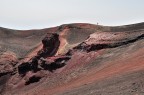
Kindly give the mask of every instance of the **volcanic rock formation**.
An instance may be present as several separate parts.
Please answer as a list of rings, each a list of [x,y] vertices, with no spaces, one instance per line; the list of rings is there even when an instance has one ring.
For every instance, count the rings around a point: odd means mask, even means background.
[[[79,23],[77,24],[67,24],[56,27],[46,29],[38,30],[27,30],[25,31],[0,28],[0,93],[3,95],[143,95],[144,93],[144,23],[141,23],[129,25],[112,27],[96,25]]]

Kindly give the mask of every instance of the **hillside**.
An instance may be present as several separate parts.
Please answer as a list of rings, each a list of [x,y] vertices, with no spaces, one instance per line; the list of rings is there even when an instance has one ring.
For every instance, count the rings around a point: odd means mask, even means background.
[[[128,25],[118,26],[106,26],[96,25],[85,23],[76,23],[72,24],[66,24],[59,26],[50,28],[35,30],[17,30],[2,28],[0,28],[0,93],[3,95],[144,95],[144,23],[140,23]]]

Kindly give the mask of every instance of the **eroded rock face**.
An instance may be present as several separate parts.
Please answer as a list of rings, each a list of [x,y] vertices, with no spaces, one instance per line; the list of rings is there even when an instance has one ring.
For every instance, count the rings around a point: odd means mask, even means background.
[[[32,58],[28,61],[20,64],[19,66],[18,64],[18,72],[21,77],[21,78],[25,78],[25,76],[27,80],[26,80],[24,84],[27,85],[40,81],[41,78],[44,77],[43,74],[39,75],[39,74],[37,76],[37,73],[40,73],[45,70],[45,72],[53,72],[53,71],[62,67],[66,65],[66,62],[71,58],[67,56],[61,56],[52,58],[53,55],[57,52],[59,45],[60,44],[59,39],[57,34],[48,34],[42,41],[43,45],[43,49],[39,51],[37,55]],[[31,74],[28,73],[31,72]]]
[[[48,62],[47,60],[47,63],[51,64],[49,65],[44,64],[46,63],[46,60],[44,58],[52,56],[57,52],[58,48],[60,43],[58,34],[53,33],[55,34],[53,34],[47,34],[45,38],[42,40],[43,46],[42,50],[39,51],[37,55],[32,58],[27,62],[22,63],[18,66],[18,70],[19,74],[23,77],[25,76],[27,72],[31,71],[35,72],[34,73],[44,69],[48,69],[49,67],[49,70],[54,70],[50,68],[53,68],[53,66],[51,66],[52,62]],[[32,75],[30,78],[31,81],[31,77],[33,77]],[[33,81],[33,78],[32,79]]]
[[[138,33],[130,32],[123,32],[125,33],[121,32],[114,33],[112,32],[97,32],[92,34],[91,34],[89,38],[83,42],[78,45],[79,46],[74,47],[74,49],[77,49],[89,52],[92,51],[104,49],[109,48],[114,48],[125,45],[136,42],[138,40],[140,40],[144,38],[144,33],[142,32],[136,32]]]
[[[11,73],[14,71],[14,68],[17,63],[16,55],[13,53],[8,51],[6,52],[1,54],[0,57],[0,77],[6,74]]]

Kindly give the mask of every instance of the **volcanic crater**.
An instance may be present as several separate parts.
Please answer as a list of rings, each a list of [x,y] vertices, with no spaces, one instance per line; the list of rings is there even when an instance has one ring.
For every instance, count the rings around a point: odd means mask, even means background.
[[[140,23],[128,25],[118,26],[107,26],[97,25],[85,23],[75,23],[71,24],[66,24],[59,26],[50,28],[33,30],[20,30],[8,29],[0,27],[0,94],[3,95],[144,95],[144,23]]]

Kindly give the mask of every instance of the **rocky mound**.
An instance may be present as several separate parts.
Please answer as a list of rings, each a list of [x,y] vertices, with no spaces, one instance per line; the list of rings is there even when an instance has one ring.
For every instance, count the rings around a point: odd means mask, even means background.
[[[25,31],[19,30],[14,30],[2,28],[0,30],[0,81],[0,90],[2,95],[130,95],[137,94],[143,95],[144,83],[143,78],[144,80],[144,23],[123,26],[111,27],[80,23],[78,24],[67,24],[52,28],[39,30],[29,30]]]

